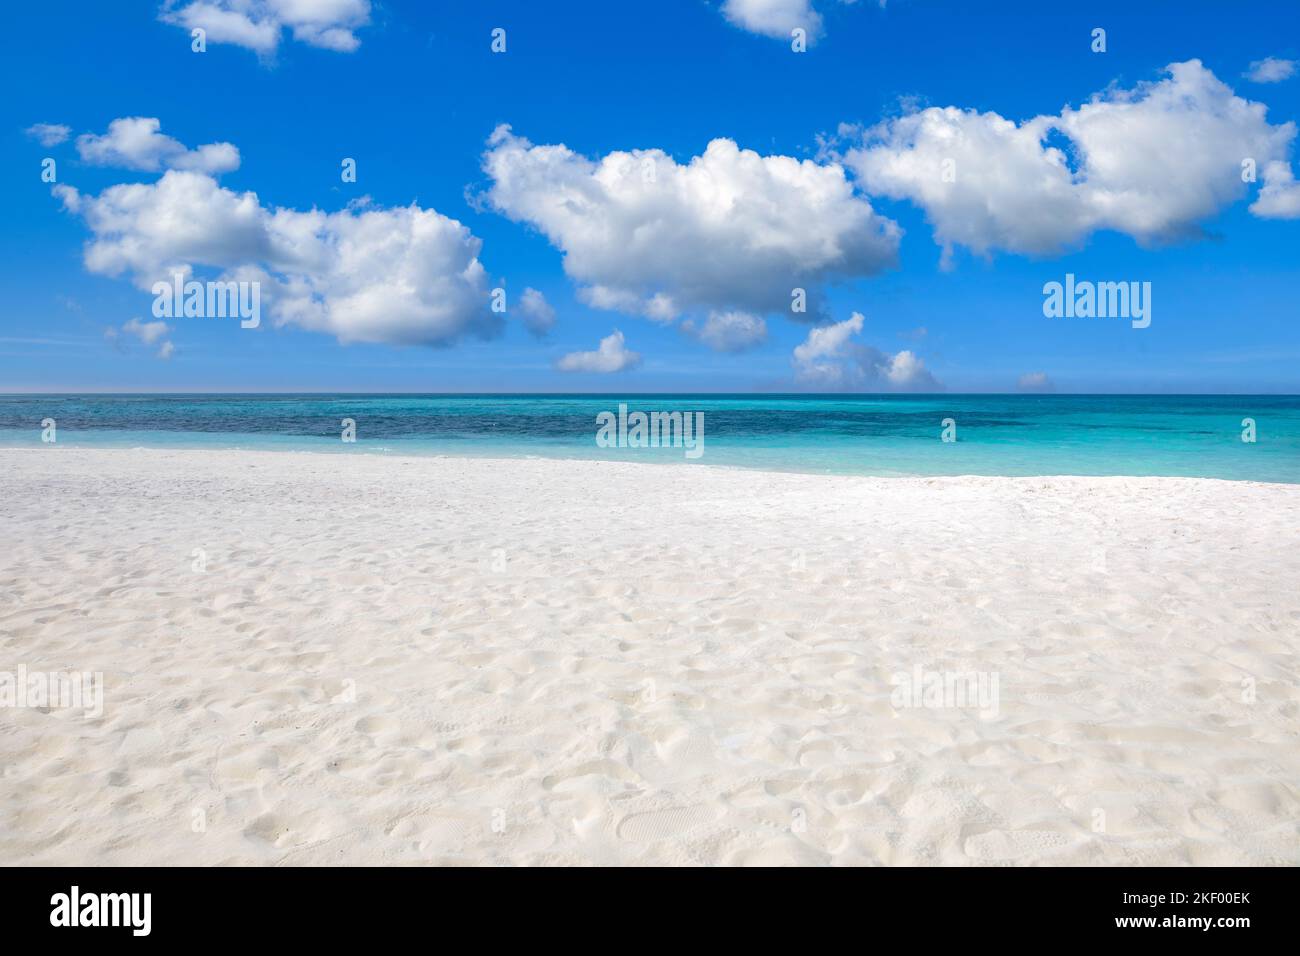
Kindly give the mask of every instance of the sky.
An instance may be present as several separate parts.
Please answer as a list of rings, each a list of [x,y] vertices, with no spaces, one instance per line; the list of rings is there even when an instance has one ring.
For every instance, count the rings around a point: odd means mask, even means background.
[[[1300,4],[955,2],[932,0],[661,0],[655,3],[384,0],[49,0],[10,6],[3,36],[0,176],[6,213],[0,236],[0,392],[128,391],[667,392],[823,391],[1300,392],[1300,192],[1295,124],[1300,120]],[[257,283],[258,326],[231,317],[159,314],[155,284],[181,272],[184,281]],[[1146,316],[1045,315],[1046,286],[1122,282]]]

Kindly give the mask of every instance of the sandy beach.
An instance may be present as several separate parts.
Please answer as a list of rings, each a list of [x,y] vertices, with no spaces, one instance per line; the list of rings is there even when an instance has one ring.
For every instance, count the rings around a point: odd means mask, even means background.
[[[0,864],[1300,864],[1300,486],[1169,478],[859,478],[770,473],[684,464],[387,457],[373,454],[44,448],[0,451],[0,672],[102,674],[102,708],[7,706],[0,710]]]

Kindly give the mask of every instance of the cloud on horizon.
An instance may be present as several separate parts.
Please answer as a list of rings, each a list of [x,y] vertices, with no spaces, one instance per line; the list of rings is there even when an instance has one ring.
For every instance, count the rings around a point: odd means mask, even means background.
[[[1017,387],[1020,391],[1031,392],[1049,392],[1054,391],[1054,384],[1044,371],[1036,371],[1022,374],[1017,381]]]
[[[572,352],[561,357],[555,364],[556,369],[563,372],[579,372],[608,374],[633,369],[641,364],[641,355],[626,348],[623,333],[616,329],[612,334],[602,339],[597,350]]]
[[[945,388],[924,366],[923,361],[908,349],[891,355],[853,340],[863,329],[865,320],[863,314],[855,311],[849,319],[834,324],[811,329],[805,341],[793,350],[792,361],[795,382],[800,386],[833,390],[898,391],[941,391]]]

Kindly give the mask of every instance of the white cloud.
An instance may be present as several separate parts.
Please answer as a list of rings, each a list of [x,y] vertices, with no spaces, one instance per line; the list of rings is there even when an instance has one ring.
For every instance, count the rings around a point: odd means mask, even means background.
[[[672,323],[679,317],[680,310],[671,296],[660,291],[644,298],[632,291],[598,285],[578,289],[579,300],[595,308],[642,316],[657,322]]]
[[[1039,116],[1018,124],[996,114],[949,108],[929,108],[869,129],[863,144],[844,157],[869,193],[912,200],[924,208],[946,257],[957,244],[984,256],[998,249],[1023,254],[1049,254],[1078,245],[1098,229],[1116,230],[1147,244],[1201,234],[1198,225],[1245,194],[1240,165],[1248,156],[1261,164],[1285,161],[1296,132],[1294,123],[1268,124],[1265,106],[1238,97],[1197,60],[1169,65],[1166,78],[1128,90],[1110,89],[1077,109],[1066,108],[1058,116]],[[1046,140],[1055,133],[1071,155]]]
[[[811,369],[819,360],[838,357],[851,337],[862,330],[864,322],[864,315],[854,312],[849,319],[829,326],[811,329],[804,343],[795,348],[793,354],[796,365]]]
[[[1296,182],[1290,166],[1284,162],[1271,162],[1264,169],[1264,183],[1255,202],[1249,208],[1252,213],[1262,218],[1287,219],[1300,218],[1300,183]]]
[[[711,312],[704,324],[698,325],[691,319],[683,323],[682,329],[716,351],[725,352],[741,352],[758,346],[766,340],[767,328],[763,318],[749,313],[738,311]]]
[[[554,308],[548,303],[541,292],[532,288],[525,288],[520,300],[519,308],[523,316],[524,323],[529,332],[540,338],[548,334],[555,324],[556,313]]]
[[[133,318],[122,325],[121,329],[110,326],[105,331],[105,338],[119,347],[122,334],[130,335],[148,347],[160,342],[156,355],[159,359],[166,360],[171,358],[175,350],[174,344],[169,340],[163,340],[171,331],[170,327],[163,321],[144,322],[137,318]]]
[[[845,158],[869,191],[898,199],[909,199],[926,209],[936,240],[946,248],[958,243],[983,254],[996,247],[1018,252],[1039,252],[1078,238],[1073,224],[1083,217],[1082,200],[1073,186],[1064,155],[1041,146],[1047,124],[1040,118],[1020,127],[994,113],[980,114],[951,107],[933,108],[881,124],[868,132],[869,146],[849,151]]]
[[[813,6],[812,0],[724,0],[721,10],[725,19],[734,25],[749,32],[779,39],[791,40],[791,32],[796,28],[804,28],[809,45],[824,33],[822,17]],[[879,8],[884,9],[887,5],[887,0],[878,0]],[[846,5],[853,5],[858,0],[839,0]]]
[[[1246,79],[1256,83],[1275,83],[1283,81],[1294,75],[1296,71],[1296,61],[1292,60],[1275,58],[1270,56],[1262,60],[1252,62],[1248,71],[1244,75]]]
[[[206,30],[208,42],[236,44],[268,56],[276,50],[285,29],[290,30],[294,39],[312,46],[342,52],[353,52],[361,43],[353,31],[370,23],[371,0],[197,0],[187,3],[182,0],[167,0],[158,17],[164,22],[190,30],[197,27]]]
[[[830,325],[811,329],[805,341],[794,349],[792,359],[795,381],[804,386],[828,389],[856,389],[886,391],[937,391],[943,388],[914,353],[907,350],[892,354],[852,341],[862,330],[865,320],[861,313],[853,313],[849,319]]]
[[[147,345],[151,345],[170,332],[170,327],[163,321],[143,322],[137,318],[133,318],[122,326],[122,330],[134,336]]]
[[[77,138],[77,149],[82,160],[90,164],[146,171],[157,171],[164,168],[195,171],[216,174],[237,169],[240,163],[240,154],[235,146],[226,142],[208,144],[191,150],[175,139],[160,133],[160,122],[157,118],[139,117],[113,119],[104,135],[84,134]]]
[[[486,273],[478,258],[482,243],[461,223],[419,206],[372,208],[364,200],[335,213],[264,207],[255,193],[229,191],[205,174],[171,170],[154,183],[115,185],[92,197],[62,184],[53,190],[69,211],[82,216],[93,235],[83,254],[89,271],[110,276],[127,275],[142,289],[198,267],[216,270],[227,277],[260,281],[262,301],[269,301],[275,321],[335,335],[342,342],[446,345],[466,335],[490,337],[501,324],[487,307]]]
[[[822,18],[812,7],[810,0],[726,0],[722,7],[722,13],[729,22],[747,31],[770,37],[790,39],[793,28],[804,28],[809,40],[814,40],[822,33]]]
[[[38,140],[42,146],[51,147],[58,145],[67,140],[71,133],[71,128],[65,125],[59,124],[37,123],[25,130],[26,134]]]
[[[570,372],[610,373],[636,368],[641,362],[640,354],[626,349],[623,334],[616,329],[612,334],[602,339],[596,351],[583,351],[568,353],[556,362],[556,368],[561,371]]]
[[[509,218],[534,225],[563,253],[566,274],[582,285],[579,296],[590,305],[668,322],[691,310],[739,310],[755,313],[790,312],[792,288],[808,289],[808,320],[824,317],[821,286],[829,282],[877,273],[895,264],[900,231],[895,223],[877,215],[865,199],[855,194],[841,167],[783,156],[762,156],[727,139],[712,140],[704,153],[681,165],[660,149],[613,152],[593,162],[561,145],[536,146],[501,126],[491,136],[483,167],[493,181],[486,200]]]
[[[1022,374],[1017,381],[1017,388],[1022,391],[1039,392],[1051,392],[1055,386],[1045,372],[1041,371]]]

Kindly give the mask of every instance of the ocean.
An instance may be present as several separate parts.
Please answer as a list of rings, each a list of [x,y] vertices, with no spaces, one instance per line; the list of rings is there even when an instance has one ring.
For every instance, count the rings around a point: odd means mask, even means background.
[[[604,395],[291,395],[0,395],[0,447],[49,447],[44,419],[54,419],[53,447],[160,447],[297,449],[346,454],[430,454],[503,457],[599,458],[854,475],[1086,475],[1185,476],[1300,483],[1300,396],[1056,395],[890,395],[612,394]],[[596,443],[600,413],[618,417],[621,404],[633,412],[702,412],[705,433],[698,457],[682,447],[602,447]],[[343,419],[355,421],[355,442],[342,441]],[[1243,441],[1247,418],[1252,421],[1255,441]]]

